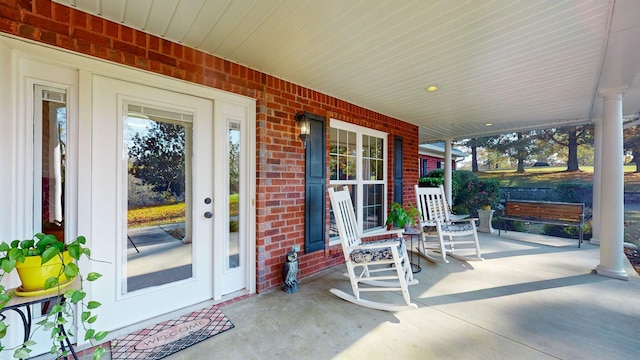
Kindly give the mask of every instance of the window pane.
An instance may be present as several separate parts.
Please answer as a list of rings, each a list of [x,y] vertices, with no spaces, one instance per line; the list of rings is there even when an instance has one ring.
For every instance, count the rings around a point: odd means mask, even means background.
[[[363,156],[362,161],[362,175],[364,181],[368,181],[384,180],[383,173],[383,139],[366,135],[363,135],[363,148],[362,152]]]
[[[329,237],[339,237],[334,214],[333,209],[331,206],[330,215],[330,222]],[[349,190],[352,202],[354,205],[354,209],[357,218],[358,210],[356,206],[355,207],[356,201],[356,189],[355,185],[349,185]],[[344,185],[337,186],[329,186],[337,191],[343,190]]]
[[[382,226],[384,218],[383,209],[383,184],[365,184],[363,187],[364,200],[363,198],[363,207],[364,219],[363,230],[366,230]]]
[[[382,159],[383,157],[383,140],[380,138],[375,138],[375,155],[371,157],[373,157],[377,159]]]
[[[329,176],[330,180],[337,180],[338,174],[337,146],[338,134],[338,129],[330,128],[330,155],[329,159],[330,163],[329,168]]]
[[[356,141],[355,143],[356,134],[345,130],[337,129],[332,128],[330,132],[330,180],[355,180],[356,168],[355,169],[356,157]]]
[[[375,162],[376,164],[374,173],[377,180],[383,180],[383,161],[381,160],[376,160]]]

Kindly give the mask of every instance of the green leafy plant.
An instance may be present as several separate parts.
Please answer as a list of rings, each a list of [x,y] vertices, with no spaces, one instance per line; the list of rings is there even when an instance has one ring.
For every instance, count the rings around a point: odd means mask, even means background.
[[[452,172],[452,202],[453,212],[457,214],[470,214],[477,217],[477,211],[484,205],[489,205],[493,208],[498,208],[500,197],[500,185],[498,180],[492,179],[479,179],[477,175],[470,171],[462,170],[456,170]],[[428,175],[430,177],[436,177],[443,176],[444,172],[440,169],[432,170]]]
[[[394,224],[400,228],[404,228],[407,223],[414,227],[421,218],[421,215],[418,209],[413,206],[411,202],[404,206],[396,202],[393,202],[390,207],[389,214],[387,218],[386,224],[388,228],[392,227]]]
[[[59,358],[67,356],[68,349],[62,349],[59,345],[72,335],[66,327],[67,321],[64,315],[73,316],[77,310],[81,312],[80,320],[85,332],[85,340],[92,343],[102,341],[107,335],[107,331],[97,331],[91,328],[97,317],[92,311],[100,306],[99,302],[86,299],[86,293],[83,289],[82,281],[94,281],[100,278],[102,274],[91,272],[83,276],[77,264],[82,256],[92,260],[90,248],[85,247],[86,239],[83,235],[68,244],[58,241],[54,235],[38,233],[32,239],[22,240],[15,240],[10,243],[2,242],[0,246],[0,280],[15,269],[18,263],[24,263],[27,257],[40,256],[42,265],[46,264],[58,257],[62,263],[60,273],[45,280],[43,286],[44,290],[57,288],[57,301],[53,306],[44,319],[36,324],[51,332],[52,346],[50,352]],[[15,348],[13,358],[28,358],[35,341],[30,339]],[[70,288],[62,292],[62,285],[59,280],[62,275],[66,276],[67,281],[73,281],[75,277],[80,277],[80,285],[78,289]],[[0,285],[0,310],[5,308],[14,294]],[[7,324],[0,318],[0,340],[7,334]],[[98,359],[104,354],[105,349],[100,347],[94,351],[93,358]],[[62,257],[65,251],[75,260],[65,264]],[[0,341],[0,351],[4,348]],[[59,324],[63,326],[64,332],[60,329]]]
[[[559,183],[556,187],[557,199],[556,201],[567,202],[585,203],[586,207],[592,207],[593,197],[593,188],[591,184],[583,184],[575,182],[567,181]]]
[[[443,184],[443,178],[435,177],[420,177],[419,180],[418,185],[422,187],[438,187],[438,186]]]
[[[452,172],[452,196],[455,204],[459,189],[461,185],[460,184],[466,183],[469,177],[478,177],[470,171],[456,170]],[[424,183],[432,185],[425,185],[428,186],[435,186],[444,185],[444,169],[434,169],[428,173],[426,177],[419,179],[419,186],[425,186]],[[421,181],[425,181],[422,184]]]

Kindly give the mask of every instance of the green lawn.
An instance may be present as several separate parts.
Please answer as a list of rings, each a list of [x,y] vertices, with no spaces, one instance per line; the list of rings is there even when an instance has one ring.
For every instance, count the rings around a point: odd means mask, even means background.
[[[554,187],[558,184],[564,182],[571,182],[591,184],[592,182],[593,167],[581,167],[579,172],[566,172],[566,167],[538,167],[525,169],[525,173],[517,173],[512,169],[502,169],[479,172],[478,175],[481,178],[493,178],[498,179],[502,187]],[[640,246],[640,211],[625,209],[625,241],[633,243]],[[635,165],[626,165],[624,179],[625,187],[625,191],[636,192],[640,192],[640,173],[635,173]]]
[[[534,187],[538,186],[553,187],[559,183],[570,181],[580,183],[592,183],[593,167],[590,167],[580,167],[580,172],[566,172],[566,167],[546,167],[526,168],[524,173],[518,173],[513,169],[501,169],[479,172],[478,176],[482,178],[495,178],[501,181],[501,186],[508,187]],[[640,192],[640,174],[634,173],[635,169],[635,165],[628,165],[624,167],[625,175],[625,187],[626,191],[636,191]]]

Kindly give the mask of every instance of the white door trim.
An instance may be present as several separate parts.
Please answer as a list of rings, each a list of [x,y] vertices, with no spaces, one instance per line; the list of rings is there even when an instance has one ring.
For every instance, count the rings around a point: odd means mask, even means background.
[[[137,69],[127,67],[102,60],[72,53],[57,48],[4,34],[0,34],[0,41],[4,49],[11,49],[11,67],[16,69],[22,59],[45,65],[52,65],[78,73],[77,89],[74,96],[68,96],[78,106],[74,109],[78,127],[77,132],[80,151],[77,155],[77,170],[81,180],[76,183],[77,190],[77,234],[91,234],[92,217],[90,200],[92,190],[91,186],[92,180],[89,175],[91,171],[91,135],[92,131],[91,118],[93,110],[91,102],[92,75],[100,75],[147,85],[213,100],[215,104],[224,103],[246,108],[246,130],[248,161],[245,165],[248,176],[246,196],[240,205],[246,213],[246,220],[243,225],[246,229],[247,264],[245,293],[256,293],[255,260],[256,242],[255,237],[256,229],[255,216],[256,178],[256,160],[254,155],[256,151],[256,99],[197,84],[192,83]],[[12,112],[17,115],[11,125],[24,120],[24,104],[18,103],[21,93],[19,76],[14,72],[13,82],[15,86],[12,96]],[[14,216],[11,221],[11,228],[8,232],[15,237],[25,232],[24,220]],[[15,189],[24,185],[22,177],[14,173],[11,177],[11,188]],[[14,140],[10,149],[15,162],[18,146]],[[20,203],[20,195],[14,191],[11,202],[15,205]],[[223,299],[222,295],[214,292],[214,302]],[[81,267],[91,269],[91,263],[82,263]],[[80,343],[84,334],[80,328],[78,332]],[[92,240],[87,238],[89,247]]]

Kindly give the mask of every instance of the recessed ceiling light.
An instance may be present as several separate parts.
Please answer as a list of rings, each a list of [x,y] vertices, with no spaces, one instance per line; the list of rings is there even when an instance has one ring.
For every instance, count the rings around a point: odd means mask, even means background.
[[[437,85],[432,85],[425,88],[425,91],[430,92],[435,92],[439,90],[437,89],[439,89]]]
[[[493,126],[493,124],[491,123],[485,123],[484,125],[488,127]]]

